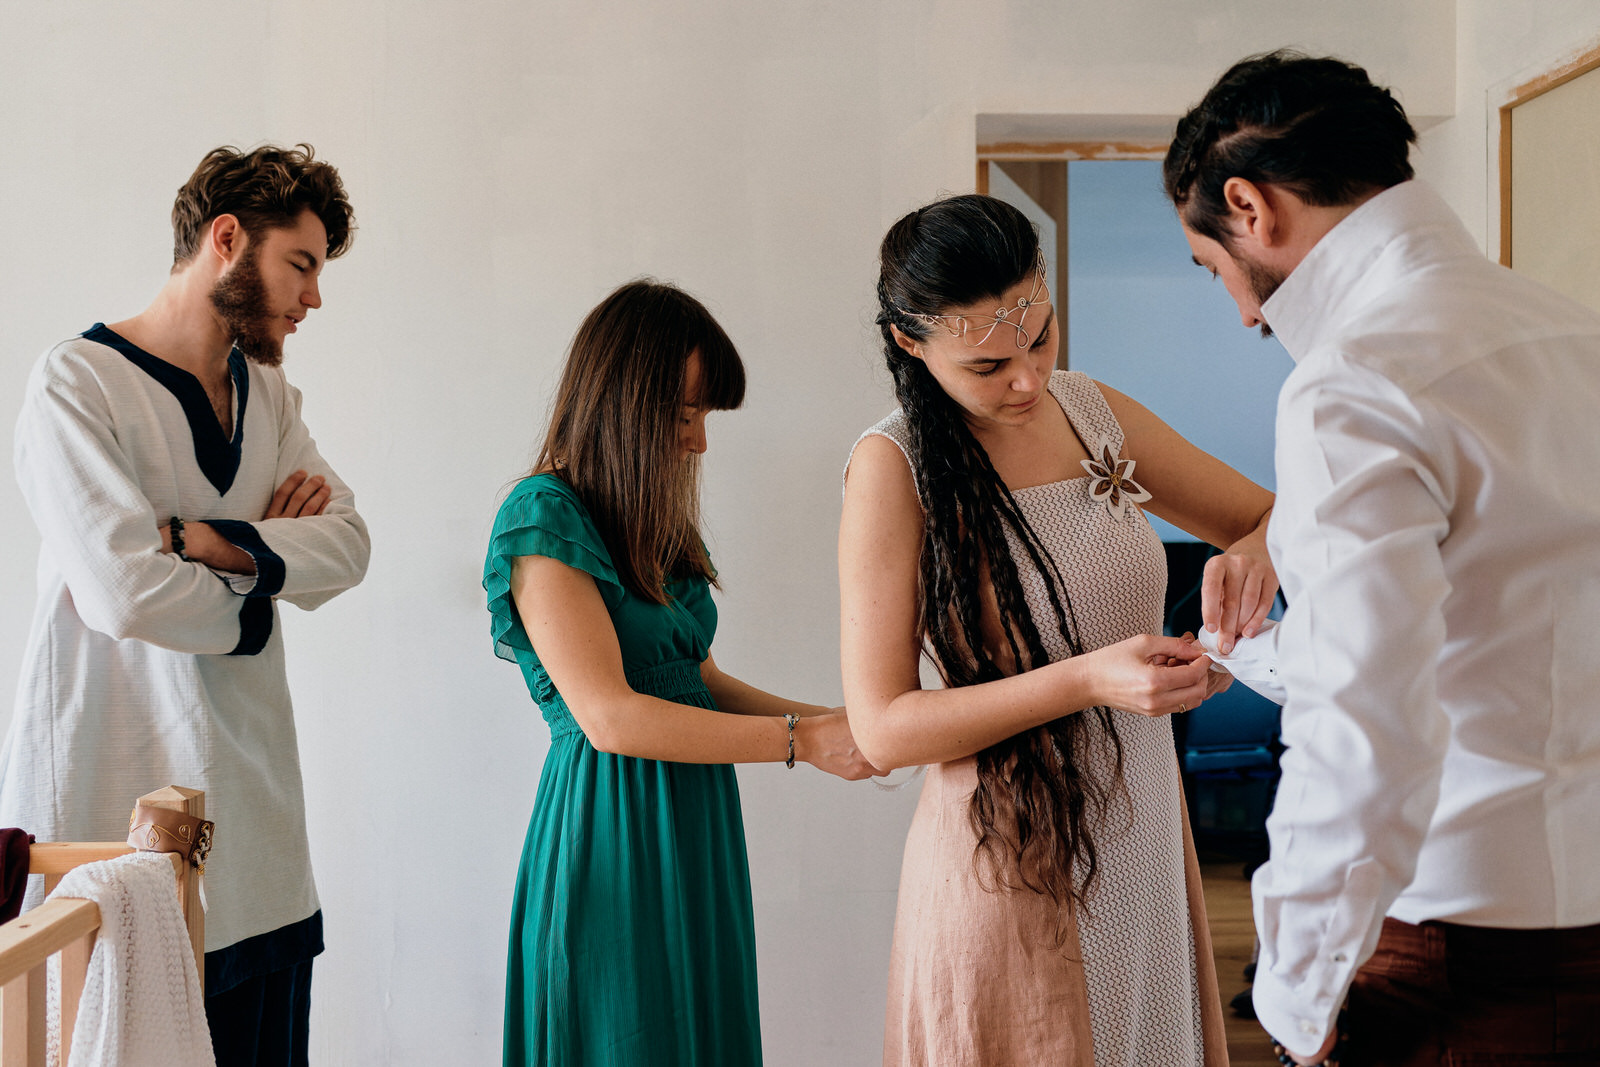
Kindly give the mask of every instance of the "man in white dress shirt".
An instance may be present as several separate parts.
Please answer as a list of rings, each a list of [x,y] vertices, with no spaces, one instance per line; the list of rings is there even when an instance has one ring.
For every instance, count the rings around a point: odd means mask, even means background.
[[[1507,1055],[1505,1062],[1600,1062],[1600,655],[1591,648],[1600,613],[1600,316],[1487,260],[1439,195],[1413,178],[1407,152],[1415,137],[1400,105],[1357,66],[1280,52],[1236,64],[1179,124],[1164,174],[1196,261],[1223,281],[1247,325],[1275,333],[1297,363],[1278,401],[1277,498],[1268,542],[1290,606],[1277,632],[1285,685],[1283,778],[1268,826],[1273,851],[1252,884],[1261,952],[1253,996],[1259,1020],[1299,1063],[1321,1061],[1334,1050],[1340,1009],[1348,1001],[1346,1063],[1443,1064],[1468,1053]]]
[[[312,609],[362,580],[370,545],[350,492],[323,460],[300,417],[300,396],[280,370],[283,340],[321,301],[318,278],[325,262],[347,250],[354,226],[339,174],[309,149],[266,146],[247,153],[223,147],[208,153],[175,200],[175,264],[150,308],[110,327],[100,324],[51,348],[33,368],[16,430],[16,475],[42,536],[36,608],[11,728],[0,761],[0,821],[52,840],[121,840],[134,798],[170,783],[201,788],[218,831],[207,865],[206,1005],[218,1064],[305,1064],[312,958],[323,949],[322,918],[311,873],[298,754],[276,606],[279,599]]]

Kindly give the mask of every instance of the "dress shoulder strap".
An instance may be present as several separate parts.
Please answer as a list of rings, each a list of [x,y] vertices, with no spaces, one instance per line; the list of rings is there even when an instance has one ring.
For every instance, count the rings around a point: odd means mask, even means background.
[[[1057,399],[1083,444],[1091,455],[1095,454],[1102,437],[1109,442],[1114,455],[1122,455],[1125,434],[1096,382],[1083,372],[1057,370],[1052,374],[1049,387],[1053,396]]]

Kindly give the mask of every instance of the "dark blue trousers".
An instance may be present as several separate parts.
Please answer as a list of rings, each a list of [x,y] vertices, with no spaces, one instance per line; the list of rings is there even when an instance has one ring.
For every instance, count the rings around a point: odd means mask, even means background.
[[[304,920],[247,939],[206,955],[206,1010],[217,1067],[305,1067],[308,1063],[308,1025],[313,958],[324,950],[321,910]]]
[[[306,962],[246,980],[221,993],[206,997],[206,1010],[217,1067],[308,1067],[308,1030],[312,961]]]

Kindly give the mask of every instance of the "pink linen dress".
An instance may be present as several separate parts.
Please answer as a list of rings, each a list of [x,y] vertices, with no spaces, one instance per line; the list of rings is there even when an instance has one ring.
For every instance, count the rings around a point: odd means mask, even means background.
[[[1048,897],[1028,890],[992,892],[993,878],[974,863],[975,836],[966,812],[976,781],[976,760],[969,758],[929,767],[905,849],[891,961],[883,1062],[886,1067],[1036,1065],[1112,1067],[1155,1064],[1215,1067],[1228,1063],[1219,994],[1169,720],[1113,711],[1123,748],[1125,791],[1115,794],[1095,828],[1100,870],[1085,913],[1062,916]],[[1093,650],[1138,634],[1161,633],[1166,567],[1162,547],[1141,510],[1129,504],[1119,512],[1091,497],[1089,477],[1014,490],[1013,495],[1063,575],[1085,649]],[[1088,450],[1098,457],[1102,441],[1123,459],[1124,434],[1095,383],[1082,373],[1057,371],[1049,388]],[[1013,542],[1025,594],[1052,661],[1069,654],[1056,629],[1042,579]],[[1082,759],[1107,781],[1114,771],[1114,753],[1104,738],[1093,732]],[[907,448],[905,417],[898,411],[869,430]],[[1056,938],[1064,918],[1066,940]]]

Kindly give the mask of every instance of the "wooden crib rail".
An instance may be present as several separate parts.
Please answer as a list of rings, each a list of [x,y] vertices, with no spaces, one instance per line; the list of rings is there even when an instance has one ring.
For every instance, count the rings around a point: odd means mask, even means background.
[[[61,952],[62,980],[62,1063],[67,1062],[71,1037],[84,984],[88,961],[101,919],[97,905],[88,900],[60,899],[49,901],[16,920],[0,927],[0,998],[0,1067],[32,1067],[46,1063],[47,960],[57,952]]]
[[[42,1067],[46,1061],[47,968],[50,957],[61,955],[61,1062],[66,1064],[90,956],[101,921],[98,906],[91,901],[72,898],[52,899],[0,927],[0,1067]],[[30,874],[43,874],[51,890],[66,872],[83,863],[113,858],[135,851],[124,843],[66,843],[38,843],[30,847]],[[173,864],[179,896],[201,980],[204,989],[204,917],[198,901],[198,879],[191,867],[176,854],[168,854]],[[204,792],[180,787],[168,787],[139,798],[140,805],[173,808],[204,819]]]
[[[52,891],[68,871],[84,863],[107,860],[131,853],[135,850],[127,844],[91,842],[52,842],[31,844],[28,870],[30,875],[43,875],[46,895]]]

